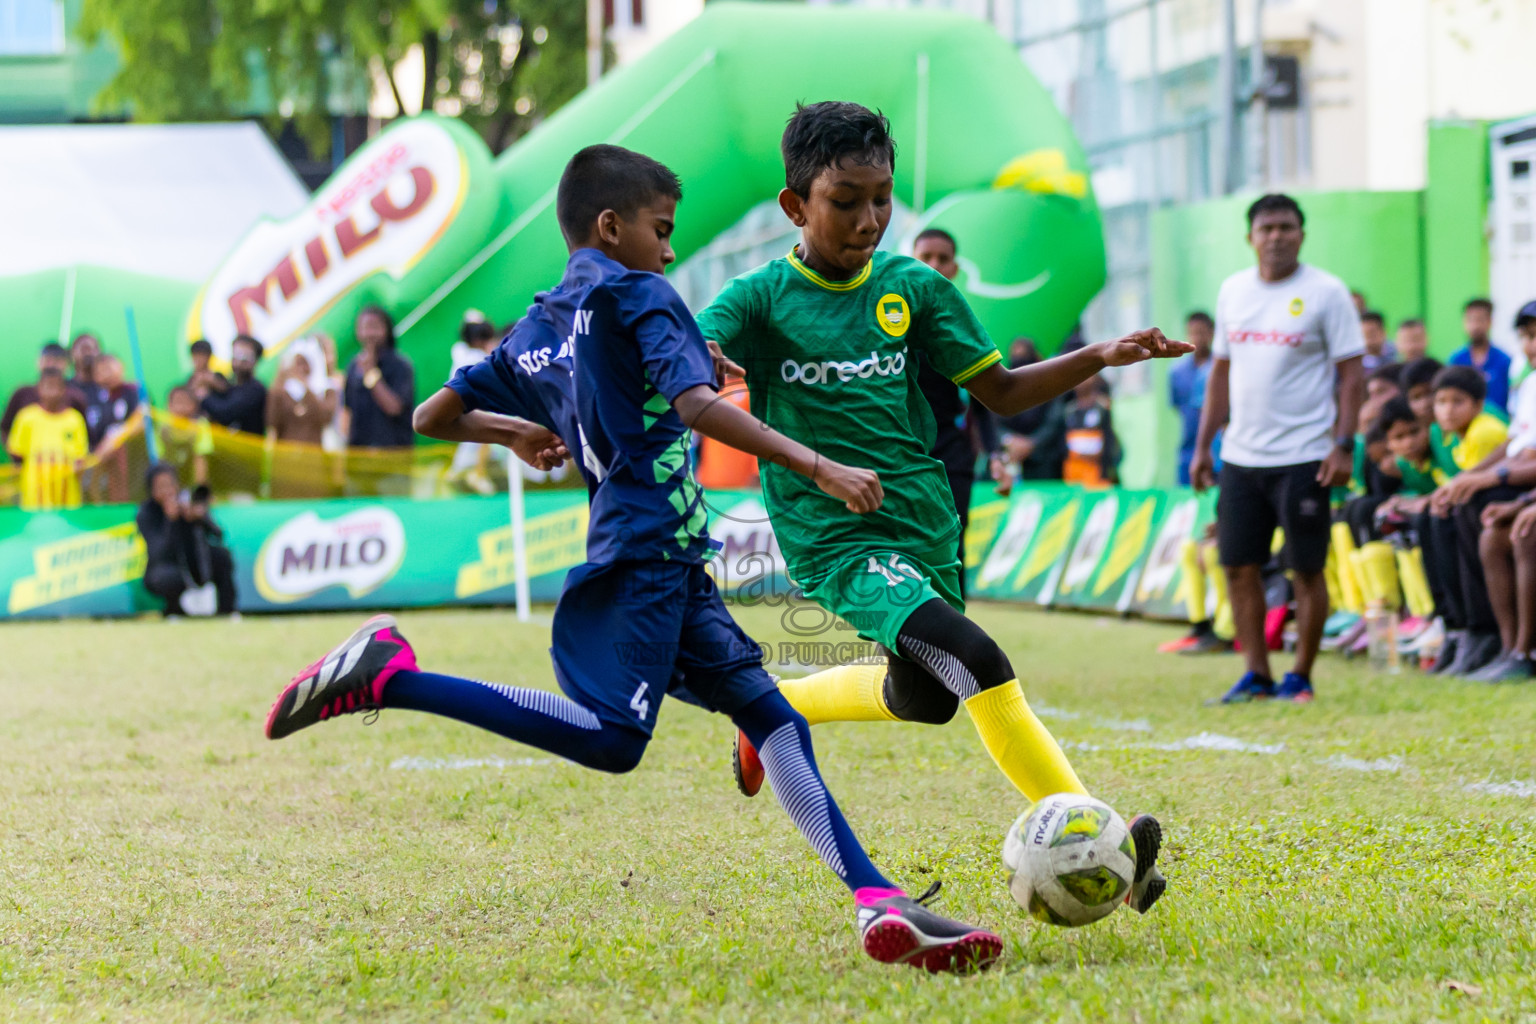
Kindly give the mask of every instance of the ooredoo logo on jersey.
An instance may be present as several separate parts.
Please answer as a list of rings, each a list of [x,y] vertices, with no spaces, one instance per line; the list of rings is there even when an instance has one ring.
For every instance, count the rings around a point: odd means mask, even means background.
[[[802,383],[814,385],[839,381],[846,382],[858,378],[899,375],[904,373],[906,350],[904,346],[899,353],[882,358],[876,351],[863,360],[847,360],[811,361],[800,364],[789,358],[781,364],[781,377],[787,383]]]

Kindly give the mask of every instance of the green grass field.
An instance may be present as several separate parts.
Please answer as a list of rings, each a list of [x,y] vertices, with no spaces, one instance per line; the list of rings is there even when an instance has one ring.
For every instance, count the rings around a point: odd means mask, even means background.
[[[356,617],[251,618],[240,624],[138,621],[0,627],[0,1018],[57,1020],[874,1021],[1536,1020],[1536,687],[1371,677],[1349,664],[1325,661],[1315,706],[1201,707],[1233,679],[1237,662],[1154,655],[1175,628],[982,605],[975,616],[1006,645],[1035,705],[1070,750],[1084,781],[1125,813],[1149,808],[1164,821],[1170,893],[1145,919],[1125,911],[1079,932],[1033,924],[1009,899],[997,852],[1020,803],[962,717],[948,726],[820,726],[814,733],[826,778],[878,863],[914,891],[943,878],[941,910],[994,927],[1009,940],[1004,966],[984,977],[934,977],[868,962],[855,940],[850,901],[768,796],[744,801],[730,781],[728,722],[670,701],[645,764],[629,777],[599,776],[453,722],[393,711],[368,728],[356,715],[273,744],[261,736],[267,705],[288,676],[351,631]],[[426,667],[550,688],[546,626],[519,626],[507,612],[432,612],[401,617]],[[772,609],[740,614],[760,639],[786,640]]]

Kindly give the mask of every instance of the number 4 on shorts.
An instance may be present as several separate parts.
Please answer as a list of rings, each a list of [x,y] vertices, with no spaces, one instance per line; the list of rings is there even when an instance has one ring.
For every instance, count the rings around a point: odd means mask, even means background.
[[[629,702],[629,706],[636,711],[640,721],[645,721],[650,707],[650,702],[645,696],[648,690],[649,684],[642,682]]]

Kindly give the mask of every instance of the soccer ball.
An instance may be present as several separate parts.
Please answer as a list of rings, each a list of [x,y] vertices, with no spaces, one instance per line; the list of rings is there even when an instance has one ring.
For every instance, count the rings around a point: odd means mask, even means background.
[[[1019,817],[1008,831],[1002,849],[1003,862],[1010,872],[1009,888],[1016,901],[1037,920],[1065,927],[1080,927],[1108,916],[1124,901],[1133,883],[1136,860],[1135,844],[1122,818],[1111,807],[1091,797],[1063,793],[1044,798]]]

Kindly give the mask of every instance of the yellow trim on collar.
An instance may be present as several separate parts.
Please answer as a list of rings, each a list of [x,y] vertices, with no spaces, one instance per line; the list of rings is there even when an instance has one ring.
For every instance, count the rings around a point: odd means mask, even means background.
[[[952,381],[957,384],[963,384],[991,365],[1000,362],[1002,357],[999,351],[994,351],[982,357],[968,367],[959,374],[953,377]]]
[[[787,256],[789,264],[811,282],[827,290],[839,292],[852,291],[863,285],[869,278],[872,272],[873,259],[853,278],[847,281],[836,282],[828,280],[804,264],[792,248]]]

